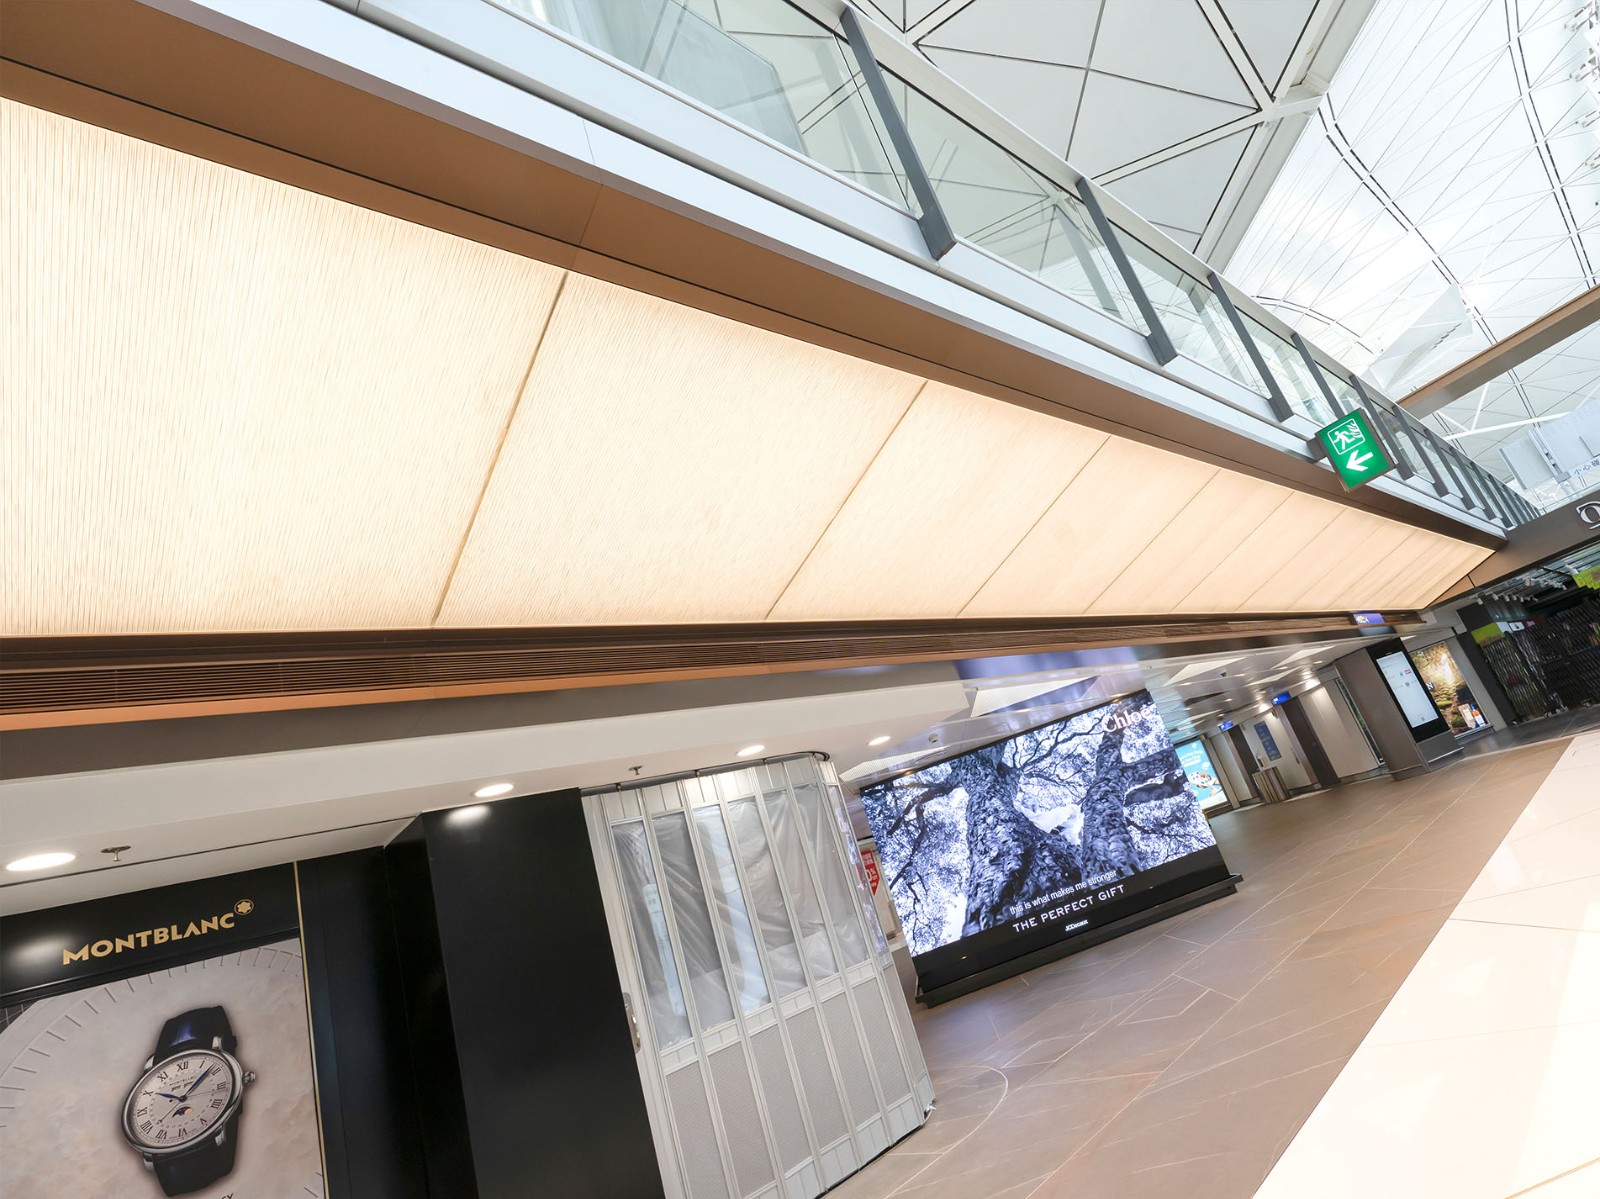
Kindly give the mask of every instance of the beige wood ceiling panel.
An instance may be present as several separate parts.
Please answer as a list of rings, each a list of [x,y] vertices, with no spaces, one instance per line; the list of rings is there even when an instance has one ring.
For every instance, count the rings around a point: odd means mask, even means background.
[[[0,508],[0,630],[15,634],[360,628],[428,625],[543,324],[560,271],[519,257],[9,101],[0,101],[0,253],[6,318],[0,324],[1,465],[7,496]]]
[[[1310,586],[1321,582],[1337,562],[1360,563],[1366,560],[1360,555],[1363,539],[1371,535],[1376,519],[1356,509],[1338,507],[1332,521],[1313,538],[1297,548],[1285,547],[1271,576],[1245,600],[1245,609],[1255,611],[1282,611],[1294,609]]]
[[[1420,607],[1433,603],[1444,589],[1454,583],[1485,558],[1491,551],[1430,532],[1425,532],[1423,544],[1426,548],[1397,576],[1383,590],[1383,605],[1391,607]]]
[[[1097,596],[1121,573],[1218,471],[1217,467],[1137,443],[1113,437],[1100,449],[963,611],[964,616],[1073,615],[1084,613]]]
[[[1210,572],[1202,582],[1173,609],[1184,612],[1227,612],[1244,611],[1249,597],[1266,585],[1286,560],[1312,542],[1346,508],[1336,503],[1298,492],[1291,492],[1286,500]]]
[[[930,383],[918,397],[770,614],[776,619],[945,616],[960,611],[1107,438],[1106,434],[939,383]]]
[[[1169,612],[1202,581],[1216,564],[1238,547],[1291,493],[1285,488],[1230,471],[1220,470],[1090,606],[1091,614],[1148,614]]]
[[[600,281],[572,275],[563,292],[439,618],[441,625],[518,625],[763,619],[907,409],[923,382],[919,378]],[[848,597],[854,580],[841,576],[836,585]]]
[[[1396,595],[1395,582],[1410,573],[1420,556],[1432,546],[1432,535],[1424,529],[1408,529],[1406,535],[1392,552],[1382,558],[1371,561],[1360,577],[1353,581],[1344,604],[1350,611],[1378,610],[1386,603],[1383,597]]]
[[[1400,549],[1413,531],[1411,527],[1360,510],[1349,510],[1356,520],[1343,526],[1355,532],[1351,549],[1344,553],[1332,552],[1321,555],[1321,573],[1311,570],[1288,601],[1295,610],[1335,611],[1340,610],[1367,610],[1369,606],[1363,587],[1364,580],[1372,573],[1369,564],[1386,560]],[[1287,567],[1283,574],[1293,575]]]

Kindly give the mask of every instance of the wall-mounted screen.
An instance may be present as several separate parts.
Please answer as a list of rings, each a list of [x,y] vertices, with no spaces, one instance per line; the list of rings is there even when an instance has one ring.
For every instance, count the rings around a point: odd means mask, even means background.
[[[926,991],[1230,877],[1156,706],[1147,692],[1139,693],[869,787],[861,795],[877,844],[882,872]]]
[[[1229,800],[1222,783],[1220,774],[1212,760],[1203,741],[1197,738],[1177,745],[1176,751],[1192,794],[1204,811],[1229,806]]]
[[[1397,642],[1391,646],[1372,651],[1372,657],[1416,739],[1421,740],[1448,731],[1448,726],[1406,652]]]

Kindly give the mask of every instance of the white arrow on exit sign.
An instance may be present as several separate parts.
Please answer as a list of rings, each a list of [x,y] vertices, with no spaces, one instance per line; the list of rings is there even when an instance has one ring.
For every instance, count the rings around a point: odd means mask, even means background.
[[[1364,471],[1374,456],[1369,452],[1358,450],[1352,451],[1346,462],[1347,469],[1354,471]]]

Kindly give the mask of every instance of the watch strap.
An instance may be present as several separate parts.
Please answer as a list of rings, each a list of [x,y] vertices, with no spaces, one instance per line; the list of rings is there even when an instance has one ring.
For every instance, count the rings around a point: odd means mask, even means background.
[[[209,1139],[192,1151],[153,1160],[153,1171],[166,1196],[187,1194],[205,1188],[233,1171],[240,1122],[233,1120],[223,1132],[220,1145],[216,1139]]]
[[[222,1049],[230,1053],[236,1052],[236,1039],[225,1011],[220,1005],[189,1010],[171,1018],[164,1024],[156,1043],[154,1057],[156,1061],[192,1049],[210,1049],[219,1042]]]

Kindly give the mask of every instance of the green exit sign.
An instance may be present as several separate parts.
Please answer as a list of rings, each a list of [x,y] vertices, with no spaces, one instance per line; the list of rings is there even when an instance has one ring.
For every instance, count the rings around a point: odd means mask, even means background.
[[[1385,453],[1365,413],[1357,409],[1319,430],[1318,436],[1344,486],[1352,490],[1377,478],[1393,469],[1394,465]]]

